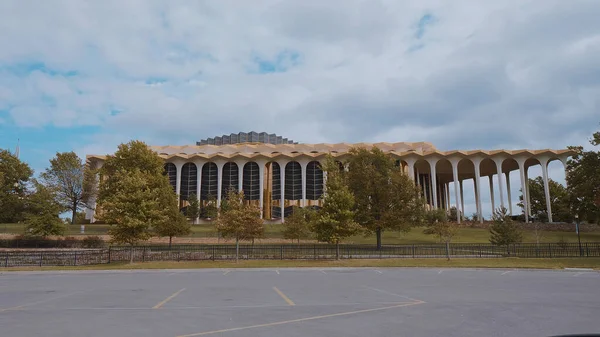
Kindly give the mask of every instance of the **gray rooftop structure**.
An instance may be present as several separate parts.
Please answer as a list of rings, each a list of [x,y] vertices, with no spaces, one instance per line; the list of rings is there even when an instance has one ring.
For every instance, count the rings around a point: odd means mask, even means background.
[[[279,144],[299,144],[290,139],[284,138],[275,134],[270,134],[263,132],[258,133],[253,131],[249,132],[240,132],[237,134],[233,133],[229,135],[217,136],[213,138],[209,138],[203,139],[197,142],[196,141],[196,145],[224,145],[228,144],[249,143],[256,143]]]

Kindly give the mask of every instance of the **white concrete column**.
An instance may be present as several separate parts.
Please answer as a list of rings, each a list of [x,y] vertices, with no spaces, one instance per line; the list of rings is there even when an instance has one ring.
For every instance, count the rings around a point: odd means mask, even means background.
[[[416,159],[414,158],[404,158],[404,161],[407,163],[408,175],[414,182],[415,180],[415,178],[414,165],[416,161]]]
[[[221,162],[216,162],[218,174],[217,185],[217,208],[220,208],[222,195],[222,182],[223,168],[225,163]]]
[[[483,159],[482,157],[473,157],[475,158],[471,158],[471,160],[474,166],[475,175],[474,182],[475,193],[477,209],[478,219],[480,223],[483,223],[482,211],[481,207],[480,188],[480,164]]]
[[[197,168],[197,179],[196,198],[198,199],[199,203],[200,205],[201,203],[201,186],[202,170],[204,163],[200,162],[194,162]],[[195,220],[194,218],[194,222],[196,225],[199,221],[199,217],[198,216]]]
[[[464,212],[463,207],[462,209],[459,200],[463,200],[462,199],[462,182],[460,182],[460,199],[459,198],[459,188],[458,165],[461,159],[457,158],[451,158],[450,160],[452,167],[453,175],[453,179],[455,195],[455,205],[457,212],[457,221],[460,225],[461,221],[461,212],[465,213]]]
[[[429,191],[430,205],[430,209],[433,209],[434,207],[434,200],[432,184],[432,176],[430,172],[429,177],[428,183]]]
[[[504,160],[504,158],[494,158],[494,161],[496,165],[497,173],[497,179],[499,191],[500,203],[500,205],[503,209],[505,206],[504,201],[502,177],[502,164]]]
[[[285,218],[284,214],[285,208],[285,168],[287,164],[287,162],[278,162],[280,166],[280,175],[281,187],[280,185],[281,193],[280,205],[281,213],[281,223],[284,223],[284,218]]]
[[[451,206],[450,188],[450,183],[446,183],[446,187],[445,185],[446,191],[446,199],[447,209],[450,210]]]
[[[510,171],[509,171],[505,173],[506,177],[505,175],[507,190],[508,205],[509,213],[512,217],[513,213],[512,206],[511,194],[510,177],[510,176]]]
[[[545,157],[539,157],[538,159],[540,163],[542,170],[542,176],[544,187],[545,196],[546,202],[547,213],[548,217],[548,222],[551,223],[553,222],[552,215],[551,203],[549,187],[548,170],[548,162],[549,158]]]
[[[460,190],[460,195],[461,210],[462,212],[461,217],[464,221],[465,214],[464,199],[463,181],[464,180],[460,180],[459,182]]]
[[[246,162],[236,162],[236,164],[238,168],[238,192],[239,192],[243,190],[243,170],[245,163]]]
[[[531,208],[531,206],[530,189],[528,173],[528,167],[525,167],[525,185],[527,201],[527,210],[530,217],[531,217],[532,213]]]
[[[525,217],[525,222],[528,223],[529,221],[529,215],[527,191],[527,184],[528,186],[527,180],[525,164],[526,158],[516,158],[517,164],[518,162],[519,167],[521,186],[521,190],[523,202],[523,210]]]
[[[265,163],[263,162],[257,162],[257,163],[259,167],[259,187],[260,185],[259,194],[259,200],[260,214],[260,218],[263,219],[264,209],[264,175]]]
[[[433,202],[433,207],[434,209],[438,208],[438,204],[437,200],[438,196],[437,189],[436,165],[439,159],[435,158],[428,158],[427,161],[428,161],[430,165],[431,175],[432,186]]]
[[[489,182],[489,186],[491,198],[491,201],[492,215],[495,210],[495,199],[494,192],[493,179],[493,175],[489,175],[491,176],[488,176]]]
[[[180,198],[181,192],[180,194],[181,188],[181,180],[183,163],[175,163],[176,169],[176,193],[177,197],[178,207],[180,207]]]
[[[306,192],[307,172],[307,168],[308,162],[304,161],[300,161],[299,163],[301,167],[301,174],[302,190],[302,194],[301,207],[306,207],[307,203],[306,196]]]

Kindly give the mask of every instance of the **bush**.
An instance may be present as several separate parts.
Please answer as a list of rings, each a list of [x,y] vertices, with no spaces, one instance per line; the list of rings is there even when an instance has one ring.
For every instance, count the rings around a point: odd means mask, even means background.
[[[81,242],[83,248],[101,248],[105,246],[105,242],[104,241],[101,237],[97,236],[86,236]]]

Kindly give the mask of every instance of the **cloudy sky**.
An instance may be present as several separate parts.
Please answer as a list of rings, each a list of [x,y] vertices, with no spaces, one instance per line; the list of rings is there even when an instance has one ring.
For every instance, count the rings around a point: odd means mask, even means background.
[[[0,10],[0,148],[14,148],[20,138],[22,158],[39,172],[56,151],[74,150],[82,155],[114,152],[117,144],[137,138],[154,145],[193,144],[196,140],[225,133],[254,130],[280,134],[301,142],[431,141],[440,149],[555,148],[583,144],[600,125],[600,0],[409,1],[389,0],[258,0],[170,1],[146,0],[54,0],[50,1],[2,0]],[[564,181],[561,164],[551,164],[551,177]]]

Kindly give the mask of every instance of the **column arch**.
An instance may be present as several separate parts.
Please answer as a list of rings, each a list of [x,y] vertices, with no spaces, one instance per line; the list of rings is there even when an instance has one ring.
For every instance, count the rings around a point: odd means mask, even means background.
[[[252,201],[259,200],[260,194],[260,188],[259,165],[255,162],[247,162],[243,167],[243,181],[242,186],[244,193],[244,199]]]
[[[440,208],[446,208],[447,202],[447,192],[445,189],[445,184],[449,182],[453,181],[452,172],[452,165],[450,161],[446,158],[440,158],[436,163],[436,170],[437,180],[438,184],[443,187],[440,190],[438,187],[438,204]]]
[[[493,175],[497,173],[497,169],[496,164],[493,159],[489,157],[484,157],[486,158],[482,159],[479,165],[480,171],[480,177],[486,177],[484,182],[479,184],[481,190],[479,193],[481,200],[481,196],[485,194],[481,192],[487,191],[490,199],[490,210],[489,216],[492,216],[497,207],[494,189],[493,184]],[[485,219],[482,207],[481,213],[482,219]]]
[[[414,168],[416,178],[415,183],[420,187],[421,194],[426,204],[429,208],[433,207],[430,182],[430,175],[431,171],[429,163],[423,158],[420,158],[415,161]]]
[[[219,173],[218,168],[216,164],[212,162],[208,162],[203,165],[201,172],[201,187],[200,200],[206,201],[212,198],[216,199],[218,190],[217,183]]]
[[[278,162],[273,161],[267,163],[265,167],[266,168],[265,172],[266,178],[267,183],[265,200],[267,204],[265,207],[266,213],[264,218],[271,219],[281,218],[281,167]]]

